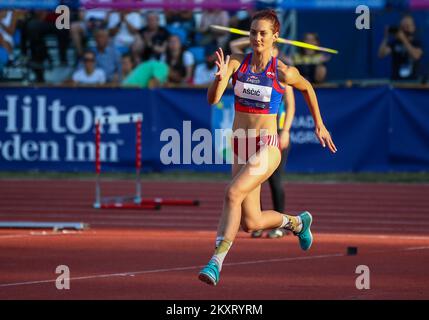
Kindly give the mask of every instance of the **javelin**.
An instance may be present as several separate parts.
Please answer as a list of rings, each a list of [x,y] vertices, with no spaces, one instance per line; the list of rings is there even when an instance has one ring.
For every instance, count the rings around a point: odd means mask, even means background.
[[[286,39],[282,38],[278,38],[277,42],[305,48],[315,50],[322,51],[335,54],[338,54],[338,51],[333,49],[318,46],[299,41]],[[226,27],[217,25],[211,25],[210,27],[217,30],[224,31],[228,32],[245,36],[249,36],[250,32],[235,28]]]

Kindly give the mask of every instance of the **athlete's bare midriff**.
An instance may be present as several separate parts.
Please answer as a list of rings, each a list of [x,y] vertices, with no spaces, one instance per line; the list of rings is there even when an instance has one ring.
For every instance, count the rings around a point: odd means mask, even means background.
[[[244,129],[247,136],[247,130],[253,129],[256,130],[256,135],[259,135],[260,130],[266,130],[269,135],[277,134],[277,114],[257,114],[245,113],[236,111],[233,124],[233,129],[234,133],[237,129]]]

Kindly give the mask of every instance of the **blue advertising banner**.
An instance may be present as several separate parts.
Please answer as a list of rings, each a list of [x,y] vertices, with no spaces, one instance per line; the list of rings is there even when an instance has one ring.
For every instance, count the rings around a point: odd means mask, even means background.
[[[90,171],[94,170],[95,152],[95,143],[94,122],[96,116],[107,115],[117,115],[122,113],[139,112],[144,113],[144,123],[149,122],[152,116],[152,108],[142,103],[142,92],[134,90],[108,89],[47,89],[4,88],[0,90],[0,169],[5,170],[24,170],[28,169],[58,171]],[[116,124],[103,127],[101,138],[101,159],[102,163],[113,169],[119,166],[126,167],[132,165],[135,158],[135,129],[130,125],[121,125]],[[144,157],[147,161],[156,160],[157,156],[152,152],[151,139],[145,141]],[[150,134],[150,127],[143,125],[143,139]]]
[[[210,118],[211,106],[207,103],[206,90],[198,89],[161,89],[157,90],[147,90],[152,92],[152,98],[151,103],[153,110],[154,120],[151,126],[154,126],[151,133],[151,137],[154,148],[153,151],[157,154],[158,162],[153,164],[154,169],[159,171],[174,170],[217,171],[222,170],[219,166],[213,165],[214,161],[210,128]]]
[[[400,171],[410,171],[429,170],[429,103],[429,94],[428,90],[408,89],[394,89],[391,94],[392,104],[391,102],[390,121],[391,125],[389,135],[389,141],[388,145],[389,149],[390,165],[391,170]]]
[[[97,116],[106,115],[112,116],[129,113],[143,113],[142,138],[142,162],[144,171],[189,170],[197,171],[226,172],[230,170],[226,160],[230,152],[228,144],[221,147],[216,139],[216,129],[231,129],[234,111],[232,91],[227,91],[219,104],[212,106],[207,104],[206,89],[164,89],[152,90],[111,88],[0,88],[0,170],[31,170],[68,172],[95,171],[95,142],[94,121]],[[367,171],[382,172],[397,170],[418,171],[429,170],[429,125],[428,90],[396,89],[386,86],[370,88],[331,88],[317,89],[318,100],[325,124],[330,131],[339,151],[334,155],[320,145],[314,134],[314,123],[301,94],[296,91],[296,113],[291,130],[291,149],[286,169],[290,172],[360,172]],[[102,171],[132,171],[135,167],[135,126],[131,124],[111,124],[103,126],[101,137],[101,149]]]
[[[321,112],[325,125],[329,130],[338,150],[337,154],[332,154],[321,146],[314,134],[314,123],[301,94],[295,90],[296,98],[296,112],[291,131],[291,149],[289,157],[287,170],[296,172],[305,167],[307,172],[364,171],[384,171],[388,169],[387,154],[388,122],[389,109],[387,96],[390,91],[385,87],[378,88],[330,89],[316,89]]]
[[[221,130],[225,130],[233,128],[234,108],[234,95],[230,92],[223,96],[220,102],[212,106],[211,127],[212,136],[215,137],[214,147],[214,151],[217,157],[221,159],[225,163],[231,163],[232,157],[231,135],[224,136],[215,133]]]

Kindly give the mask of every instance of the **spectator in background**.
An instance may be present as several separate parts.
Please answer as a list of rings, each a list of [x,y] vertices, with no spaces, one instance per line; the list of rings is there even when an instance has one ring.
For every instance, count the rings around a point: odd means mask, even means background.
[[[419,62],[423,54],[422,46],[420,41],[415,36],[416,29],[413,17],[410,15],[406,15],[401,20],[399,28],[391,27],[386,27],[384,37],[380,46],[378,54],[381,59],[392,53],[392,69],[391,80],[418,80],[418,72]]]
[[[203,11],[200,25],[198,29],[199,32],[203,33],[203,37],[199,44],[204,46],[208,44],[213,43],[220,47],[225,47],[227,41],[229,37],[228,33],[223,32],[214,30],[209,27],[212,25],[218,25],[228,27],[229,25],[229,16],[228,12],[223,10],[217,9]]]
[[[118,83],[123,79],[120,79],[121,65],[121,56],[119,52],[110,40],[108,32],[106,29],[100,29],[95,32],[96,49],[95,47],[96,61],[96,66],[104,70],[106,77],[106,81],[112,83]]]
[[[193,70],[195,62],[194,58],[191,52],[184,49],[181,42],[179,37],[176,35],[170,35],[168,39],[167,48],[166,52],[161,56],[161,61],[165,62],[169,67],[169,82],[177,84],[184,83],[190,83],[192,79]]]
[[[137,41],[141,41],[141,38],[139,36],[139,31],[142,27],[142,21],[140,13],[135,11],[127,10],[129,11],[112,12],[109,17],[109,23],[108,27],[109,29],[110,35],[113,39],[114,46],[122,53],[126,53],[130,51],[131,45]]]
[[[30,69],[34,72],[36,82],[44,82],[44,62],[48,57],[47,47],[45,43],[44,36],[41,32],[34,32],[34,30],[37,30],[39,26],[43,25],[43,21],[47,14],[45,11],[39,10],[28,12],[28,13],[22,25],[21,34],[21,51],[23,55],[27,55],[28,48],[30,52],[29,57],[29,65]]]
[[[98,29],[106,27],[109,19],[109,14],[108,10],[100,9],[90,9],[86,10],[79,10],[79,20],[72,22],[70,32],[72,39],[74,45],[76,49],[78,60],[82,55],[84,50],[84,46],[83,44],[84,40],[92,36],[94,31]]]
[[[101,69],[96,67],[96,58],[94,52],[90,51],[86,51],[83,56],[84,67],[77,70],[73,73],[72,78],[74,84],[92,85],[103,84],[106,82],[106,77],[105,72]]]
[[[67,50],[69,45],[70,39],[70,31],[67,29],[58,29],[56,26],[56,21],[59,15],[53,11],[54,12],[49,12],[46,18],[47,25],[47,29],[46,33],[51,34],[56,36],[58,45],[58,51],[61,65],[66,67],[67,63]]]
[[[169,33],[166,28],[159,26],[159,15],[155,12],[149,12],[146,18],[147,22],[146,26],[140,31],[142,42],[134,44],[133,51],[138,52],[142,52],[141,59],[144,61],[150,59],[154,59],[159,60],[162,54],[165,53],[167,46],[167,40],[169,36]],[[141,43],[144,43],[142,48]]]
[[[168,76],[169,70],[168,65],[164,62],[151,59],[140,64],[123,80],[122,84],[125,86],[137,86],[141,88],[154,88],[159,87],[164,84],[168,80]]]
[[[230,18],[229,26],[235,28],[243,30],[250,30],[251,20],[252,17],[255,12],[255,10],[251,9],[247,9],[245,10],[239,10],[235,15]],[[241,35],[234,34],[230,34],[229,37],[228,42],[227,49],[231,49],[231,46],[233,46],[232,42],[233,42],[239,39],[243,39]],[[251,48],[247,45],[248,51]],[[249,39],[249,36],[244,38]]]
[[[321,83],[325,81],[327,73],[327,69],[325,64],[330,58],[327,54],[313,50],[304,48],[300,48],[297,54],[293,55],[292,60],[293,64],[299,71],[302,76],[312,83],[315,84]],[[319,36],[315,33],[306,33],[304,36],[303,42],[315,45],[320,46]]]
[[[14,41],[13,37],[15,32],[17,19],[17,12],[12,10],[0,10],[0,46],[4,48],[7,52],[10,58],[12,56],[14,47]]]
[[[243,30],[250,30],[252,15],[253,17],[254,10],[250,9],[245,9],[247,10],[240,10],[234,15],[230,18],[229,25],[230,27],[237,28]],[[231,37],[233,39],[239,38],[241,36],[239,35],[232,34]]]
[[[188,30],[192,29],[195,25],[193,14],[193,10],[174,10],[170,9],[165,11],[165,16],[167,25],[176,26],[180,26]]]
[[[52,11],[38,10],[25,12],[22,16],[24,18],[20,20],[19,27],[21,31],[21,54],[26,57],[29,48],[30,52],[30,66],[36,74],[36,80],[39,82],[44,82],[44,64],[46,60],[52,66],[53,57],[50,57],[46,43],[46,35],[53,35],[56,37],[58,45],[58,57],[62,66],[67,66],[67,47],[68,49],[70,35],[68,29],[58,29],[55,24],[58,16],[59,15]]]
[[[134,69],[135,65],[132,55],[128,53],[122,55],[121,64],[121,79],[125,79],[132,71]]]
[[[213,45],[204,47],[205,62],[198,64],[195,69],[193,81],[193,84],[198,85],[209,85],[214,80],[215,76],[214,74],[217,72],[217,67],[215,63],[216,61],[216,46]]]
[[[183,29],[186,34],[186,40],[184,44],[188,47],[194,45],[195,31],[195,23],[194,14],[192,10],[167,10],[164,12],[165,16],[167,25],[173,28]]]

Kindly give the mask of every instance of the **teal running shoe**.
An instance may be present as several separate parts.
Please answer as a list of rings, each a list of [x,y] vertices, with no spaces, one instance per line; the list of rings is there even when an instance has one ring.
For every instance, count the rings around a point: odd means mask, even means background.
[[[301,217],[302,223],[302,229],[299,233],[294,233],[299,239],[300,246],[304,251],[309,250],[311,246],[313,241],[313,236],[310,229],[313,220],[312,215],[307,211],[305,211],[299,215]]]
[[[200,271],[199,276],[199,280],[200,280],[210,285],[215,286],[218,282],[220,277],[220,273],[218,267],[218,266],[215,262],[211,261],[209,261],[209,263]]]

